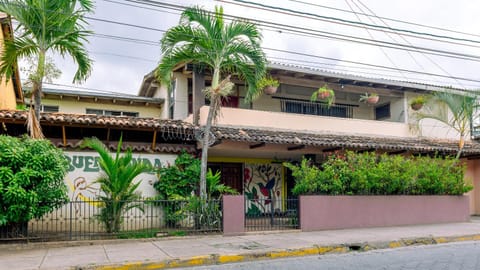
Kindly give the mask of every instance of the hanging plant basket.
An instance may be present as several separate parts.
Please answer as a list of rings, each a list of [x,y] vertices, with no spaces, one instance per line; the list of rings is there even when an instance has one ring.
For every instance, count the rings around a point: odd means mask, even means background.
[[[328,91],[324,91],[322,92],[318,92],[317,96],[319,100],[325,100],[329,98],[330,96],[331,98],[331,93]]]
[[[268,85],[270,86],[266,86],[263,90],[266,95],[272,95],[276,93],[278,88],[279,87]]]
[[[367,99],[367,103],[371,104],[375,104],[378,103],[379,99],[379,96],[372,96]]]
[[[379,98],[378,94],[374,93],[368,94],[370,93],[365,93],[365,94],[360,96],[360,102],[364,102],[368,104],[374,104],[378,103],[379,99]]]
[[[412,110],[416,111],[420,110],[423,106],[423,103],[412,103],[411,106]]]

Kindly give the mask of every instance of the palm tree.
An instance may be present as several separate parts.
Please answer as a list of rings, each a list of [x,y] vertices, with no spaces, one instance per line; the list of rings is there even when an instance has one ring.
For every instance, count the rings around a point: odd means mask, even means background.
[[[456,158],[460,158],[465,142],[465,137],[469,134],[472,118],[477,108],[477,98],[476,94],[472,93],[467,94],[467,93],[462,94],[450,91],[449,89],[444,91],[434,93],[429,101],[427,112],[420,112],[416,113],[417,121],[424,119],[433,119],[441,122],[452,128],[453,130],[457,131],[459,135],[458,150]],[[443,111],[438,112],[438,107],[441,111],[443,107]],[[449,111],[444,111],[446,108]],[[439,107],[438,105],[444,105]],[[436,107],[437,111],[434,111]]]
[[[143,162],[138,162],[132,158],[132,151],[129,147],[125,153],[121,156],[122,138],[120,138],[115,156],[111,155],[108,149],[102,142],[95,138],[91,139],[87,138],[82,143],[82,147],[88,147],[98,152],[100,156],[99,165],[103,173],[95,182],[100,184],[100,190],[104,193],[98,197],[103,204],[98,217],[101,222],[105,225],[106,231],[110,233],[119,231],[122,223],[122,216],[124,212],[134,208],[139,208],[143,210],[141,205],[132,202],[141,198],[140,194],[136,191],[141,182],[133,183],[135,177],[142,173],[151,171],[151,168]]]
[[[12,16],[19,24],[16,30],[18,36],[13,40],[5,40],[1,57],[0,74],[10,79],[18,58],[32,57],[36,59],[36,70],[29,77],[32,84],[32,96],[33,104],[30,108],[27,127],[32,138],[43,138],[39,121],[42,92],[42,83],[45,77],[45,70],[47,54],[53,52],[58,53],[63,56],[70,55],[78,67],[73,82],[82,82],[89,76],[92,62],[83,43],[87,41],[86,38],[91,32],[84,29],[85,20],[84,15],[92,10],[93,5],[91,0],[64,0],[60,1],[44,0],[0,0],[0,11]]]
[[[224,20],[222,7],[216,7],[214,14],[197,7],[186,8],[181,15],[180,23],[166,32],[161,41],[161,49],[163,57],[156,71],[157,79],[169,86],[173,70],[177,65],[189,63],[200,64],[211,70],[213,75],[210,87],[203,90],[210,101],[210,105],[206,123],[203,132],[200,183],[200,196],[205,199],[206,195],[206,181],[208,150],[212,123],[216,118],[219,112],[222,98],[230,94],[234,85],[230,81],[230,75],[237,76],[245,81],[248,86],[246,98],[247,102],[255,98],[261,93],[255,84],[264,76],[266,69],[266,59],[260,45],[262,37],[256,26],[250,22],[234,20],[227,24]],[[222,81],[222,75],[226,75]]]

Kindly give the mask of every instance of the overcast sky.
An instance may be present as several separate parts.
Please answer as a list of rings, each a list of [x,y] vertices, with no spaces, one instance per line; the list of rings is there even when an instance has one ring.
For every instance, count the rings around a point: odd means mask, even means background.
[[[340,19],[385,26],[384,21],[391,27],[405,30],[472,40],[477,42],[458,41],[445,39],[441,42],[416,38],[405,35],[387,34],[381,31],[368,31],[362,27],[354,27],[308,18],[283,14],[278,11],[271,12],[254,7],[241,6],[234,0],[222,1],[154,0],[158,2],[187,6],[196,4],[211,10],[217,5],[223,5],[226,14],[251,18],[283,25],[298,27],[331,33],[335,36],[346,35],[432,49],[479,57],[474,61],[451,58],[379,47],[337,40],[330,38],[307,36],[278,29],[261,27],[264,38],[263,46],[268,48],[351,61],[438,74],[445,76],[456,76],[480,81],[480,24],[477,17],[480,12],[480,1],[466,0],[414,0],[391,1],[379,0],[325,0],[321,1],[305,0],[264,1],[248,0],[271,6]],[[161,58],[159,46],[152,43],[143,43],[137,40],[146,40],[158,43],[162,36],[163,32],[178,23],[180,11],[135,3],[124,0],[97,0],[95,13],[90,15],[93,18],[152,28],[148,30],[135,27],[103,22],[96,20],[89,20],[89,27],[95,32],[87,46],[94,63],[91,77],[79,87],[122,93],[137,94],[144,75],[153,70]],[[316,57],[309,57],[269,50],[265,50],[271,61],[321,68],[328,71],[356,74],[368,77],[378,77],[406,81],[416,81],[429,84],[458,86],[473,89],[480,89],[480,82],[457,81],[446,78],[380,70],[374,67],[356,66],[350,63],[328,60]],[[332,10],[318,5],[347,10],[353,10],[358,13],[370,13],[367,8],[379,16],[468,33],[473,35],[456,33],[386,20],[382,21],[374,17]],[[64,73],[55,83],[61,85],[71,85],[75,67],[72,62],[55,57],[57,65]],[[132,42],[103,37],[106,35],[123,37],[136,40]],[[45,87],[65,88],[62,86],[50,86]],[[315,5],[310,5],[302,2],[309,2]],[[468,46],[453,43],[467,44]]]

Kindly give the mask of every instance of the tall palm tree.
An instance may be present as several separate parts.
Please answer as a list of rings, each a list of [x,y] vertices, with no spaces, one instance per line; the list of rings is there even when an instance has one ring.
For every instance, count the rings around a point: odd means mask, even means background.
[[[145,163],[134,160],[132,156],[132,151],[129,147],[124,154],[121,154],[122,140],[121,137],[117,147],[117,151],[115,155],[111,155],[107,147],[99,140],[95,138],[91,139],[87,138],[82,143],[82,147],[89,147],[96,151],[100,155],[99,164],[103,174],[95,181],[100,184],[100,190],[104,193],[98,197],[103,204],[100,211],[99,218],[101,222],[105,225],[106,231],[110,233],[119,231],[122,223],[122,216],[124,212],[136,207],[142,209],[140,205],[133,202],[141,198],[137,190],[141,182],[133,183],[134,178],[142,173],[151,171],[151,168]]]
[[[19,24],[15,31],[17,35],[14,40],[5,40],[1,57],[0,74],[10,79],[18,58],[33,57],[37,60],[35,72],[30,75],[32,86],[32,96],[33,104],[30,108],[27,127],[32,138],[43,138],[39,121],[42,92],[42,83],[45,76],[45,69],[47,53],[55,52],[63,56],[70,55],[78,67],[73,82],[82,82],[89,76],[92,62],[83,43],[87,41],[86,37],[92,32],[85,29],[86,22],[84,16],[87,12],[92,12],[93,4],[91,0],[63,0],[59,1],[45,0],[0,0],[0,11],[12,16]]]
[[[254,99],[261,93],[255,84],[265,75],[266,67],[266,59],[260,45],[262,37],[256,26],[250,22],[234,20],[228,23],[224,20],[222,7],[216,7],[214,14],[197,7],[186,8],[181,15],[180,23],[166,32],[161,41],[161,49],[163,57],[156,71],[156,75],[162,83],[169,85],[173,70],[177,65],[189,63],[200,64],[208,68],[213,73],[211,86],[203,90],[210,101],[210,105],[206,123],[203,131],[200,185],[200,194],[203,199],[206,195],[206,180],[208,151],[211,127],[219,112],[222,98],[230,94],[234,85],[230,81],[230,76],[237,76],[245,81],[248,87],[246,97],[247,101]]]
[[[477,95],[474,93],[463,94],[454,92],[447,90],[440,92],[435,92],[429,100],[426,112],[417,112],[417,121],[424,119],[433,119],[441,122],[458,132],[459,136],[458,150],[456,158],[460,158],[465,142],[465,138],[469,133],[472,119],[477,108]],[[443,109],[445,110],[439,112],[437,108]],[[444,105],[440,107],[437,105]],[[446,108],[449,111],[445,111]]]

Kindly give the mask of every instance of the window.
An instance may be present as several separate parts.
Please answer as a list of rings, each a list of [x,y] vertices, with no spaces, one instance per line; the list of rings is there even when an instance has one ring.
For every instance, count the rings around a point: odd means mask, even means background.
[[[312,102],[296,100],[291,100],[281,99],[281,111],[283,112],[292,113],[313,115],[326,116],[346,118],[352,118],[353,114],[353,107],[348,105],[333,105],[330,107],[323,103]]]
[[[51,105],[44,105],[42,104],[40,108],[40,111],[43,112],[59,112],[59,106]],[[27,103],[26,108],[30,108],[30,105],[28,104]]]
[[[102,115],[111,116],[125,116],[138,117],[139,115],[139,113],[137,112],[115,111],[111,110],[91,109],[88,109],[87,107],[86,112],[88,114]]]
[[[375,120],[382,120],[387,119],[391,117],[390,108],[390,103],[389,103],[375,107]]]
[[[59,106],[47,105],[42,105],[41,107],[41,111],[46,112],[59,112]]]

